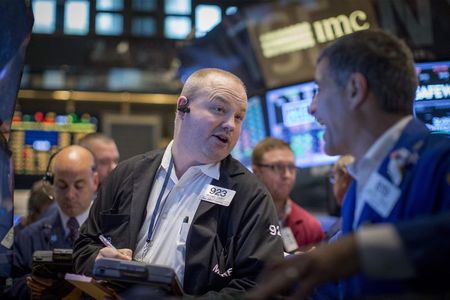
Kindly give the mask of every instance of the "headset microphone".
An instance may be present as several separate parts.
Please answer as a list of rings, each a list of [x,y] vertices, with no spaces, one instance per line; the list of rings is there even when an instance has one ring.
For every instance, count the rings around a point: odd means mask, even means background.
[[[44,182],[49,184],[52,185],[54,180],[53,181],[54,177],[53,174],[50,169],[51,169],[51,164],[54,158],[62,149],[59,149],[49,157],[49,158],[46,169],[44,175],[42,179]]]
[[[177,110],[182,112],[185,113],[189,113],[190,111],[190,107],[187,105],[180,105],[177,109]]]

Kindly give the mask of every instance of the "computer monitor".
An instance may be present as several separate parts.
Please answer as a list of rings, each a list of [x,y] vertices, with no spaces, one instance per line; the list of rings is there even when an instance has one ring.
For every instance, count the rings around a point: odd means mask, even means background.
[[[415,117],[424,122],[429,129],[433,131],[438,131],[450,133],[450,61],[436,61],[432,62],[416,63],[416,70],[419,82],[414,103],[414,113]]]
[[[102,131],[107,135],[114,139],[117,145],[120,155],[120,160],[122,161],[137,155],[148,152],[148,151],[160,148],[160,144],[162,135],[162,121],[160,116],[154,115],[132,115],[107,113],[102,116]]]
[[[50,156],[61,148],[77,143],[79,139],[88,133],[95,132],[97,127],[95,123],[91,123],[91,119],[85,119],[78,121],[78,116],[73,113],[69,115],[57,115],[53,112],[46,113],[44,118],[41,112],[35,114],[34,119],[30,115],[26,114],[23,115],[17,110],[12,121],[12,127],[10,142],[10,147],[12,151],[15,174],[20,175],[41,175],[45,173]]]
[[[246,117],[242,126],[240,138],[239,139],[231,154],[234,158],[238,160],[249,169],[251,169],[251,157],[253,149],[257,143],[267,136],[262,99],[261,96],[253,96],[248,99],[248,101]]]
[[[271,136],[284,140],[289,143],[295,155],[297,167],[301,168],[321,166],[334,163],[338,157],[327,156],[324,152],[324,139],[323,141],[324,128],[317,122],[313,116],[309,114],[308,109],[316,90],[316,84],[312,81],[302,83],[268,90],[266,94],[266,102],[267,106],[269,130]]]

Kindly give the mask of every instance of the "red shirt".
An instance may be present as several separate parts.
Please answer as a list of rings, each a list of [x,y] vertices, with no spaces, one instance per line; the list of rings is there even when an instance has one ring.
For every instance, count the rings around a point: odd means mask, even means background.
[[[293,201],[288,200],[291,208],[288,216],[286,220],[287,225],[290,227],[295,237],[299,247],[301,247],[310,244],[317,243],[322,241],[324,237],[324,233],[321,226],[320,222],[312,215]]]

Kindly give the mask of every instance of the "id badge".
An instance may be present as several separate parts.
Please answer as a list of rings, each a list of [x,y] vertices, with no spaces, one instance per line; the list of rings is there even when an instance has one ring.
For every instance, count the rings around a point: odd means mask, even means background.
[[[282,227],[281,230],[281,235],[285,251],[288,252],[292,252],[298,249],[299,247],[294,235],[290,227]]]
[[[372,207],[381,217],[386,218],[390,215],[391,212],[398,200],[401,194],[401,190],[395,185],[385,178],[378,173],[374,173],[369,179],[366,187],[363,192],[363,201]]]
[[[236,191],[208,184],[203,190],[201,195],[200,200],[209,202],[217,204],[228,207],[232,200],[236,192]]]

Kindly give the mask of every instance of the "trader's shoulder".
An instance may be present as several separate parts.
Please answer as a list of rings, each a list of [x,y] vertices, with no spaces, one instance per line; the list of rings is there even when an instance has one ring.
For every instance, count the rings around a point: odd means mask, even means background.
[[[46,233],[47,230],[51,230],[56,226],[59,216],[58,210],[56,209],[55,211],[50,214],[31,224],[27,226],[22,230],[20,231],[16,237],[16,241],[18,239],[27,239],[31,237],[41,236],[39,235]]]
[[[228,176],[237,180],[241,182],[243,181],[246,182],[248,181],[252,183],[260,183],[260,182],[257,178],[250,170],[237,160],[230,155],[223,160],[222,165],[222,172],[226,172]]]
[[[270,195],[265,186],[253,173],[238,161],[229,155],[223,162],[221,172],[221,176],[225,174],[230,178],[232,186],[248,197],[254,197],[257,195],[265,196]]]
[[[425,148],[423,153],[426,154],[426,157],[431,157],[434,159],[443,159],[446,161],[450,161],[450,134],[444,133],[430,133],[427,139],[425,144]]]

